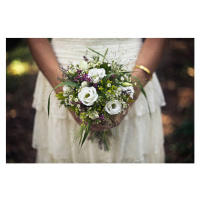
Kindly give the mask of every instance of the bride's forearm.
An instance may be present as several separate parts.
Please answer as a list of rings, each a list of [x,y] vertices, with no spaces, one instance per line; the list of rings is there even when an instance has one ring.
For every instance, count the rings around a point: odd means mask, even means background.
[[[37,62],[38,67],[42,72],[47,79],[53,87],[54,87],[60,83],[58,79],[57,81],[57,76],[61,77],[62,75],[60,70],[59,69],[59,64],[54,53],[52,48],[47,38],[28,38],[27,41],[29,47],[33,57],[34,57],[36,64]],[[56,93],[57,93],[62,90],[62,87],[60,87],[56,89]]]
[[[40,69],[47,79],[52,86],[53,88],[61,82],[57,79],[57,75],[59,77],[62,77],[62,73],[60,69],[59,68],[59,64],[54,53],[52,48],[47,38],[28,38],[27,41],[28,44],[31,52],[37,64],[39,69]],[[77,122],[80,124],[82,123],[80,119],[76,116],[74,111],[70,111],[69,109],[69,111]],[[55,91],[57,93],[61,91],[62,91],[62,87],[58,87]]]
[[[152,74],[157,68],[164,50],[167,42],[167,39],[163,38],[147,38],[144,43],[141,50],[136,62],[136,65],[142,65],[147,68],[150,72]],[[137,78],[140,82],[143,87],[144,87],[151,78],[151,75],[139,68],[134,68],[132,74],[132,76]],[[137,99],[140,93],[140,88],[136,86],[135,85],[134,90],[135,90],[134,97],[135,101]],[[132,78],[133,83],[135,82],[135,78]],[[130,103],[130,105],[131,107],[133,103]]]
[[[156,69],[159,63],[161,57],[163,53],[167,39],[165,38],[147,38],[144,43],[140,53],[136,62],[136,64],[143,65],[147,67],[151,72],[154,72]]]
[[[152,74],[157,68],[164,50],[166,45],[167,39],[165,38],[147,38],[144,43],[142,47],[141,51],[136,62],[137,65],[142,65],[149,69],[149,70]],[[144,71],[138,68],[135,68],[132,75],[134,76],[138,76],[139,79],[143,85],[143,86],[147,83],[150,78],[150,76]]]

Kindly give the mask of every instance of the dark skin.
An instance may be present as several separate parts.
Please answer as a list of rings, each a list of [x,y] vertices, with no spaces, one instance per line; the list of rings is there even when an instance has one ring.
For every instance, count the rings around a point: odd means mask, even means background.
[[[54,53],[52,48],[47,38],[28,38],[27,41],[31,52],[40,70],[45,76],[53,88],[60,83],[56,78],[57,76],[62,77],[62,73],[59,69],[59,64]],[[135,64],[143,65],[149,69],[152,73],[156,70],[165,47],[166,41],[168,39],[160,38],[147,38],[144,43],[142,47],[141,51]],[[126,115],[129,109],[127,109],[125,114],[121,113],[117,115],[113,115],[112,118],[115,122],[110,125],[105,125],[99,124],[91,125],[90,131],[101,131],[106,130],[119,125]],[[132,71],[132,75],[138,78],[144,87],[150,78],[149,74],[140,69],[136,68]],[[72,115],[78,124],[82,124],[82,120],[76,116],[75,112],[69,110]],[[135,88],[134,99],[136,100],[140,93],[140,89]],[[62,87],[58,87],[55,91],[57,93],[62,91]],[[129,105],[132,106],[133,102]]]

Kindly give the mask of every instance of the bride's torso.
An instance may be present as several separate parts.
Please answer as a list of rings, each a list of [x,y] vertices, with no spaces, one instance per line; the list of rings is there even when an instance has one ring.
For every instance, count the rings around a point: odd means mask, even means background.
[[[90,50],[88,49],[90,48],[104,55],[104,54],[107,48],[108,52],[106,57],[110,60],[114,60],[121,63],[121,64],[134,66],[133,65],[136,60],[141,48],[142,44],[142,40],[139,38],[54,38],[51,43],[56,55],[58,60],[61,65],[66,65],[70,63],[68,62],[73,62],[73,64],[78,64],[82,59],[83,61],[83,56],[87,56],[89,58],[96,54]]]
[[[60,65],[67,66],[71,62],[74,64],[78,64],[83,58],[85,56],[90,59],[95,53],[89,50],[88,47],[102,54],[108,49],[108,53],[106,57],[110,60],[118,61],[118,62],[127,66],[126,70],[131,70],[134,66],[142,46],[142,40],[138,38],[130,38],[126,39],[120,38],[77,38],[56,38],[51,40],[51,44]],[[157,107],[165,104],[164,97],[159,82],[155,73],[153,75],[153,79],[145,86],[145,90],[147,95],[151,110],[153,113]],[[47,99],[50,92],[53,89],[40,72],[38,80],[34,97],[33,107],[40,109],[44,108],[47,111],[46,107],[47,103],[42,99]],[[143,94],[139,96],[139,97],[132,107],[133,112],[129,112],[130,116],[132,114],[141,115],[149,112],[146,100]],[[56,116],[60,116],[63,118],[66,114],[65,108],[59,110],[58,100],[52,95],[52,114]]]

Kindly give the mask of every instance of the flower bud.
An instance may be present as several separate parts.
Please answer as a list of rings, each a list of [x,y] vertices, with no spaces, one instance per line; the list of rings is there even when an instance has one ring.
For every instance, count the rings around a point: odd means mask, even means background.
[[[133,86],[133,84],[127,82],[123,82],[125,83],[122,83],[123,88],[124,87]]]
[[[72,70],[70,69],[68,70],[69,74],[74,75],[76,73]]]
[[[88,66],[89,67],[87,62],[83,60],[84,61],[81,61],[79,66],[81,70],[86,71],[88,70]]]
[[[83,81],[81,84],[82,89],[83,88],[88,86],[88,85],[87,81]]]

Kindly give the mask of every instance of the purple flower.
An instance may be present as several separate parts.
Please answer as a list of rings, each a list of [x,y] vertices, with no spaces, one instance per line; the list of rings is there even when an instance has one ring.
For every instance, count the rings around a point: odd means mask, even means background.
[[[83,57],[86,62],[88,62],[88,60],[84,55]]]
[[[60,67],[63,72],[67,72],[69,70],[69,66],[68,65],[66,70],[62,65],[61,67]]]
[[[110,77],[114,79],[115,78],[115,74]]]
[[[79,69],[80,70],[77,70],[78,75],[79,74],[83,71]]]
[[[94,83],[93,86],[94,87],[97,89],[98,85],[97,83]]]
[[[105,118],[105,116],[103,114],[101,116],[99,115],[100,116],[99,118],[102,122]]]
[[[91,78],[87,76],[89,75],[88,74],[84,74],[82,77],[81,81],[83,81],[92,82]]]

